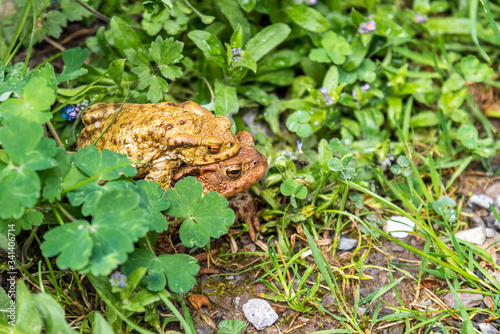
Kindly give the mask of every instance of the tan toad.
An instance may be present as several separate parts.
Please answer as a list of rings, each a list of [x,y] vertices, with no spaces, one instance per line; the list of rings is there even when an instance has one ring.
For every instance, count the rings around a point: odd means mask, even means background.
[[[174,182],[188,176],[193,176],[203,184],[203,192],[216,191],[221,195],[227,198],[232,196],[249,188],[261,178],[266,172],[268,165],[267,159],[254,148],[254,140],[251,134],[247,131],[241,131],[236,136],[241,145],[239,151],[235,156],[217,163],[201,166],[182,166],[174,175],[173,180]]]
[[[173,172],[184,163],[188,165],[205,165],[215,163],[234,156],[241,146],[235,136],[229,130],[231,123],[227,117],[223,116],[216,117],[206,109],[193,102],[177,103],[164,102],[155,104],[137,104],[125,103],[121,111],[117,114],[120,108],[121,103],[98,103],[87,108],[82,114],[82,121],[85,126],[78,138],[77,145],[79,149],[92,144],[98,139],[96,145],[99,150],[106,149],[125,154],[134,161],[142,160],[143,164],[137,164],[138,173],[136,177],[157,181],[163,189],[170,188]]]

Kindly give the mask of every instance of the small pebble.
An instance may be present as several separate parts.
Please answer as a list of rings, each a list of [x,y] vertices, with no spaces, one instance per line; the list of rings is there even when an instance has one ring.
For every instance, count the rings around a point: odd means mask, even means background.
[[[257,330],[262,330],[274,324],[278,318],[279,318],[277,314],[272,308],[267,301],[260,299],[251,299],[242,307],[245,316],[248,321],[254,325]]]
[[[349,238],[342,236],[341,235],[340,242],[338,248],[339,250],[343,251],[347,251],[352,249],[357,245],[358,241],[359,240]]]
[[[396,238],[404,238],[408,236],[408,232],[412,232],[414,229],[414,222],[407,218],[402,216],[392,216],[391,219],[387,220],[386,225],[386,232],[392,234],[390,235]]]
[[[477,245],[483,245],[486,239],[486,229],[482,227],[476,227],[478,228],[468,229],[470,230],[461,231],[455,234],[455,237],[459,239],[467,241]]]
[[[479,323],[478,326],[482,333],[487,334],[497,334],[498,330],[496,327],[491,324],[485,323]]]
[[[494,202],[492,198],[488,196],[483,194],[477,195],[473,194],[469,199],[469,206],[474,205],[487,209],[489,208],[489,204]]]
[[[482,303],[483,297],[482,295],[473,293],[469,293],[463,292],[464,293],[459,293],[458,295],[462,302],[465,308],[466,307],[474,307],[479,305]],[[452,293],[447,293],[444,297],[443,299],[447,306],[451,308],[455,308],[456,306],[456,301]],[[469,288],[465,290],[469,290],[473,291],[473,290]]]

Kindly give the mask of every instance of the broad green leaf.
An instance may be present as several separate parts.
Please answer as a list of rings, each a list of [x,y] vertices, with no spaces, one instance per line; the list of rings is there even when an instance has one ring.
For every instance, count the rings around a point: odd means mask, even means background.
[[[189,177],[177,182],[174,189],[167,189],[165,193],[165,197],[170,200],[171,206],[166,212],[167,214],[178,217],[187,218],[182,224],[179,231],[180,238],[184,245],[188,247],[195,245],[198,247],[203,247],[210,241],[210,237],[217,238],[227,232],[227,227],[233,224],[235,216],[233,211],[229,209],[227,200],[220,196],[215,192],[209,192],[202,197],[202,184],[193,177]]]
[[[216,79],[215,88],[215,116],[228,116],[232,114],[236,114],[239,108],[237,95],[235,87],[225,85],[220,81]]]
[[[270,83],[274,84],[278,86],[287,86],[292,84],[294,79],[295,75],[294,71],[287,69],[283,69],[281,70],[265,73],[256,77],[254,81]]]
[[[137,171],[135,167],[127,165],[127,162],[132,165],[132,161],[128,160],[126,156],[109,150],[105,149],[100,153],[94,145],[90,145],[79,149],[77,153],[73,157],[73,161],[78,168],[87,175],[90,176],[101,174],[96,180],[112,180],[120,178],[122,175],[130,177],[136,175]],[[106,173],[102,174],[103,171],[107,171]]]
[[[45,293],[32,294],[32,299],[36,306],[40,312],[44,320],[44,326],[46,333],[51,334],[75,334],[78,333],[71,328],[66,321],[64,311],[61,305],[51,296]]]
[[[129,27],[127,23],[117,16],[113,16],[110,23],[110,28],[109,32],[116,46],[122,54],[126,49],[132,49],[139,50],[143,48],[142,42],[141,41],[134,30]]]
[[[288,6],[284,8],[284,12],[297,24],[303,28],[310,31],[319,33],[327,30],[330,26],[329,22],[316,10],[310,7],[300,4],[293,3]]]
[[[280,50],[267,56],[259,62],[258,73],[262,73],[285,68],[290,68],[300,62],[302,55],[298,51],[292,50]]]
[[[90,51],[87,49],[82,49],[79,47],[74,48],[70,49],[64,51],[62,57],[65,65],[62,73],[56,77],[58,83],[68,80],[76,79],[77,77],[87,73],[87,69],[81,68],[83,64],[90,54]]]
[[[10,115],[4,118],[3,125],[0,129],[0,143],[14,163],[23,169],[30,169],[36,171],[55,167],[57,164],[56,160],[52,158],[57,152],[54,140],[43,138],[43,127],[36,122],[23,119],[23,118]]]
[[[138,239],[146,234],[150,227],[149,216],[146,210],[139,208],[140,196],[130,190],[122,191],[113,190],[104,194],[96,204],[95,211],[91,226],[89,226],[93,246],[89,264],[82,272],[91,272],[95,275],[108,275],[119,265],[125,262],[127,258],[127,253],[134,251],[134,244]]]
[[[96,311],[94,311],[94,323],[93,330],[94,333],[109,334],[114,334],[114,333],[111,327],[100,313]]]
[[[31,333],[36,334],[41,333],[43,323],[39,312],[31,295],[29,291],[26,287],[23,281],[18,281],[16,285],[16,323],[15,328],[21,333]]]
[[[165,216],[161,212],[167,210],[171,203],[164,196],[164,192],[163,190],[156,181],[150,181],[140,180],[136,182],[141,197],[140,202],[140,207],[147,210],[149,212],[150,216],[149,220],[151,224],[151,229],[159,233],[168,229],[168,223]]]
[[[291,31],[290,27],[283,23],[278,23],[266,27],[258,32],[253,38],[249,40],[245,47],[246,52],[249,57],[257,62],[258,61],[273,49],[283,42],[287,38]]]
[[[25,208],[35,206],[40,195],[40,181],[38,175],[30,169],[17,169],[5,168],[0,171],[0,183],[3,185],[0,188],[0,218],[4,219],[19,218],[23,215]]]
[[[173,292],[180,293],[186,293],[193,287],[196,282],[194,276],[198,273],[199,267],[195,258],[185,254],[175,254],[173,255],[165,254],[157,256],[149,251],[141,249],[136,249],[129,257],[128,261],[122,265],[122,270],[124,274],[128,275],[138,268],[143,267],[148,268],[148,276],[144,279],[144,283],[147,284],[149,290],[154,291],[159,291],[164,290],[168,279],[168,286]]]
[[[208,32],[199,30],[195,30],[188,33],[188,36],[203,53],[204,53],[205,57],[209,58],[213,60],[223,69],[227,67],[226,53],[222,44],[218,38],[214,35]]]
[[[221,11],[228,20],[232,27],[235,32],[239,25],[242,29],[243,45],[249,40],[251,32],[250,25],[245,16],[241,10],[237,0],[216,0],[216,2]]]
[[[248,13],[252,11],[256,4],[256,0],[238,0],[238,2],[242,9],[246,11]]]
[[[237,92],[248,97],[249,98],[261,104],[266,106],[269,105],[270,101],[269,96],[264,90],[257,86],[253,85],[248,85],[244,86],[240,84],[237,88]]]
[[[111,63],[108,68],[108,73],[111,78],[116,84],[120,86],[121,85],[124,69],[126,59],[117,59],[112,62]]]
[[[69,223],[53,228],[44,234],[44,241],[41,246],[42,254],[47,257],[52,257],[58,255],[56,261],[58,268],[63,270],[70,268],[74,270],[79,270],[87,266],[92,252],[92,241],[90,234],[89,223],[84,220],[77,220],[77,221]]]

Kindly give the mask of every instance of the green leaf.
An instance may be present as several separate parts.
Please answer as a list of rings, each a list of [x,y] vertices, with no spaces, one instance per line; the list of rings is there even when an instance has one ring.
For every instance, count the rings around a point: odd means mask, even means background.
[[[33,301],[40,312],[44,320],[44,326],[46,333],[75,334],[78,333],[71,328],[66,321],[64,311],[62,307],[54,298],[49,295],[45,293],[39,293],[31,296]]]
[[[280,86],[287,86],[292,84],[294,79],[295,75],[294,71],[287,69],[283,69],[285,70],[281,70],[265,73],[255,78],[255,81],[271,83]]]
[[[475,127],[471,125],[464,125],[466,126],[461,126],[457,132],[457,138],[461,141],[464,146],[470,149],[473,149],[478,147],[479,146],[478,137],[478,132],[476,128],[475,130]]]
[[[0,129],[0,143],[14,163],[18,165],[21,169],[30,169],[36,171],[55,167],[57,164],[56,160],[52,158],[56,154],[57,150],[54,141],[47,138],[43,138],[43,127],[36,122],[23,119],[15,116],[10,115],[4,118],[3,125]]]
[[[284,49],[286,50],[280,50],[272,54],[267,56],[259,62],[258,73],[262,73],[280,69],[289,68],[299,63],[301,59],[302,55],[297,51]]]
[[[283,23],[278,23],[266,27],[258,32],[253,38],[249,40],[245,47],[245,50],[250,59],[258,61],[273,49],[283,42],[287,38],[291,31],[290,27]]]
[[[95,333],[110,334],[114,334],[114,333],[111,327],[100,313],[96,311],[92,311],[94,312],[94,321],[93,332]]]
[[[216,79],[215,86],[215,116],[228,116],[232,114],[236,114],[238,112],[239,108],[237,95],[235,87],[225,85],[220,81]]]
[[[23,281],[19,281],[16,285],[16,323],[15,328],[21,333],[33,333],[33,334],[41,332],[43,323],[38,310],[35,304],[29,291],[26,287]]]
[[[144,279],[144,283],[147,284],[149,290],[154,291],[159,291],[164,290],[168,279],[168,286],[174,293],[186,293],[193,287],[196,282],[194,276],[198,273],[199,267],[195,258],[185,254],[177,254],[171,255],[165,254],[157,256],[149,251],[141,249],[136,249],[129,257],[128,261],[121,267],[124,274],[128,275],[138,268],[143,267],[148,268],[148,276]]]
[[[260,87],[253,85],[249,85],[245,86],[239,85],[237,88],[237,92],[248,97],[249,98],[265,106],[269,105],[270,101],[269,95],[262,89]]]
[[[140,203],[140,207],[147,210],[149,212],[150,216],[149,220],[151,224],[151,229],[159,233],[168,229],[168,222],[162,212],[168,209],[170,205],[169,200],[164,197],[164,192],[163,190],[156,181],[152,181],[138,180],[136,183],[141,196]]]
[[[343,171],[344,169],[344,167],[340,159],[336,157],[332,157],[328,163],[328,167],[333,171]]]
[[[112,62],[111,63],[108,68],[108,73],[111,78],[117,85],[121,86],[122,78],[124,70],[125,63],[125,59],[117,59]]]
[[[171,65],[179,62],[182,57],[183,43],[178,41],[174,41],[173,37],[164,40],[159,35],[151,45],[149,51],[152,59],[157,63],[161,73],[166,78],[170,80],[174,80],[177,78],[182,77],[183,73],[179,67]]]
[[[65,65],[62,73],[56,77],[58,84],[64,81],[74,79],[88,72],[86,69],[81,68],[81,67],[90,54],[90,51],[87,49],[82,49],[79,47],[74,48],[70,49],[64,51],[62,57]]]
[[[227,68],[226,53],[222,44],[218,38],[214,35],[208,32],[199,30],[195,30],[188,33],[188,36],[203,53],[206,57],[213,60],[222,68]]]
[[[27,169],[17,169],[5,168],[0,171],[0,181],[2,185],[0,188],[0,218],[4,219],[19,218],[23,215],[25,208],[35,206],[40,195],[40,181],[37,174],[31,170]]]
[[[466,81],[477,82],[481,82],[486,80],[494,76],[494,72],[492,68],[485,64],[479,61],[476,56],[470,55],[461,59],[461,67],[465,77]]]
[[[47,257],[52,257],[58,255],[56,262],[58,268],[63,270],[70,268],[74,270],[80,270],[87,266],[92,252],[92,241],[90,234],[89,223],[84,220],[77,220],[77,221],[59,226],[52,229],[44,234],[44,241],[41,246],[42,254]]]
[[[329,22],[316,10],[307,6],[299,4],[291,4],[284,8],[284,12],[297,24],[303,28],[310,31],[315,32],[323,32],[327,30],[330,26]]]
[[[297,182],[296,181],[292,179],[289,179],[287,180],[281,184],[280,189],[281,193],[285,196],[291,196],[294,192],[297,186]]]
[[[108,275],[119,265],[125,262],[127,258],[127,253],[134,251],[134,244],[138,239],[146,234],[150,226],[148,219],[149,215],[144,209],[138,208],[140,197],[135,192],[128,190],[122,191],[112,190],[105,193],[96,204],[95,211],[91,226],[88,226],[92,240],[93,248],[88,266],[81,271],[84,272],[92,272],[93,275]]]
[[[189,177],[177,182],[174,189],[167,189],[164,196],[171,201],[171,205],[166,214],[183,218],[187,218],[181,226],[179,232],[181,240],[185,246],[190,247],[194,245],[201,247],[205,246],[209,241],[210,237],[217,238],[227,232],[227,226],[233,224],[235,216],[233,211],[229,209],[227,200],[215,192],[209,192],[202,197],[202,184],[193,177]]]
[[[127,163],[131,165],[132,161],[128,160],[125,155],[104,149],[100,153],[95,145],[91,145],[79,149],[73,157],[73,161],[78,168],[87,175],[90,176],[101,174],[96,180],[112,180],[120,178],[123,175],[129,177],[136,175],[137,171],[135,167],[127,165]],[[107,171],[106,173],[102,174],[103,171]]]
[[[256,4],[256,0],[238,0],[240,7],[248,13],[252,11]]]
[[[309,112],[302,110],[298,110],[292,114],[287,118],[286,125],[289,130],[293,132],[296,132],[299,137],[304,138],[309,137],[312,133],[312,128],[310,124],[311,116]]]
[[[338,35],[332,31],[327,31],[323,36],[321,42],[322,45],[327,52],[332,61],[339,66],[345,62],[347,56],[351,53],[351,49],[349,44],[344,37]]]
[[[250,25],[245,16],[241,10],[237,0],[216,0],[217,5],[221,11],[228,20],[232,27],[235,32],[239,26],[237,25],[241,26],[242,30],[243,43],[245,43],[249,40],[251,32]]]
[[[15,98],[11,98],[0,104],[0,114],[7,115],[13,115],[20,116],[30,121],[36,121],[40,123],[46,123],[52,118],[52,114],[48,112],[55,100],[56,95],[54,89],[50,87],[45,79],[38,76],[36,76],[31,78],[22,90],[22,96],[25,101]]]
[[[110,28],[109,32],[116,46],[122,54],[126,49],[132,49],[139,50],[143,48],[142,42],[141,41],[133,29],[130,28],[127,23],[117,16],[113,16],[110,22]]]
[[[219,328],[217,332],[217,334],[238,334],[243,333],[243,332],[247,327],[247,326],[244,321],[237,319],[227,319],[229,320],[224,320],[220,322],[218,326]]]

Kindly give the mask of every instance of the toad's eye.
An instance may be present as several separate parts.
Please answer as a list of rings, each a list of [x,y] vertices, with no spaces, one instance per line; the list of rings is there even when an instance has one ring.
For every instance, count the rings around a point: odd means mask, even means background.
[[[219,153],[220,147],[220,145],[208,145],[208,152],[212,154],[216,154]]]
[[[226,175],[230,178],[235,179],[241,176],[242,170],[243,169],[239,166],[233,166],[226,169]]]

